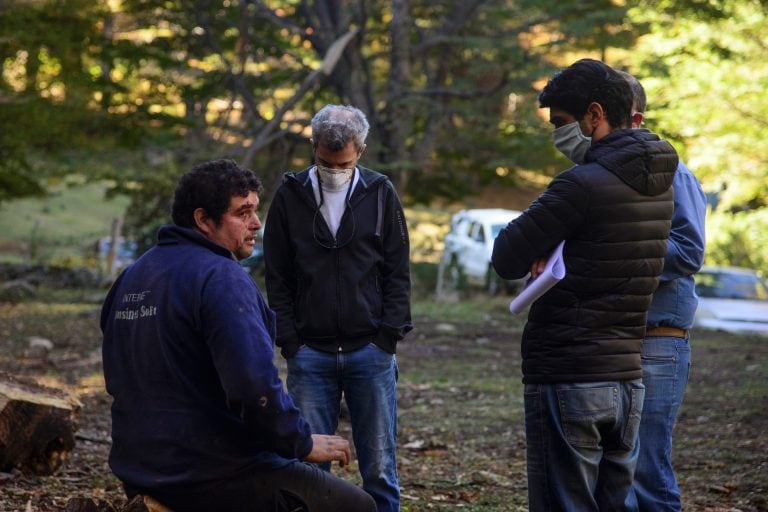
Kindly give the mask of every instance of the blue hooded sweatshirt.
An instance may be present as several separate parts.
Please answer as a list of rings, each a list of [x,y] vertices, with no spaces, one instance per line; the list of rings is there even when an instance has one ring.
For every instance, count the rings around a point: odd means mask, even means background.
[[[127,487],[138,490],[198,488],[231,478],[244,470],[279,468],[306,456],[312,449],[311,430],[284,389],[274,362],[275,315],[266,305],[259,289],[226,248],[217,245],[194,230],[167,225],[159,230],[157,245],[144,254],[118,278],[106,298],[101,315],[104,373],[107,391],[114,399],[112,407],[112,446],[109,462],[114,473]]]

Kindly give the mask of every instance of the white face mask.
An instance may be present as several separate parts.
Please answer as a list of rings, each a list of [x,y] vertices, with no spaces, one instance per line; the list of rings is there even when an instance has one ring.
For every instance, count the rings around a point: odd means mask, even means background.
[[[354,168],[344,169],[333,169],[318,165],[316,167],[318,176],[321,184],[328,190],[339,190],[351,181],[354,170]]]
[[[553,130],[553,139],[555,147],[576,164],[583,164],[585,155],[591,144],[592,139],[583,134],[578,122],[573,122],[562,126]]]

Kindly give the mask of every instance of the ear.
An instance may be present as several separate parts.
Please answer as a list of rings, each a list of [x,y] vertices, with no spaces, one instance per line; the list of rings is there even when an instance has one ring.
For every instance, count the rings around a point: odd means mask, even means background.
[[[644,115],[643,113],[638,111],[634,111],[632,114],[632,128],[640,128],[643,124]]]
[[[194,210],[193,215],[195,222],[196,228],[204,235],[209,238],[213,230],[214,224],[213,220],[208,216],[203,208],[198,208]]]
[[[364,152],[367,146],[366,144],[363,144],[358,151],[358,158],[360,158]]]
[[[585,116],[590,124],[595,128],[599,123],[605,119],[605,112],[603,109],[602,105],[597,102],[592,102],[587,108],[587,112]]]

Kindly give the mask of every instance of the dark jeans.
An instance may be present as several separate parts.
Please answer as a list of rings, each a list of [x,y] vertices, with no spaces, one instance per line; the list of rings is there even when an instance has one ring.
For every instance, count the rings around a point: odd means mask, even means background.
[[[137,494],[148,494],[176,512],[210,512],[215,511],[242,512],[376,512],[375,501],[363,490],[352,484],[310,464],[295,462],[280,469],[265,471],[250,471],[239,477],[200,489],[195,488],[167,490],[137,490],[126,487],[126,493],[130,496]]]
[[[645,391],[641,380],[595,382],[558,384],[526,384],[524,390],[529,508],[530,512],[636,512],[636,508],[624,504],[631,487],[639,449],[637,439]]]

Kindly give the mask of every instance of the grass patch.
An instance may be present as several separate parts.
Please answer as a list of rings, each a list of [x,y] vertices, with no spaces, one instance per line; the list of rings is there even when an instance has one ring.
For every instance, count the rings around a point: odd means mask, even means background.
[[[491,321],[508,324],[508,325],[522,328],[525,319],[520,316],[514,316],[509,313],[508,308],[510,297],[503,296],[491,297],[478,294],[470,299],[457,301],[436,301],[430,298],[415,301],[412,305],[412,312],[414,317],[425,316],[431,321],[454,323],[482,324]]]
[[[90,257],[97,240],[110,234],[113,220],[123,215],[128,204],[128,198],[120,197],[109,200],[105,198],[105,186],[97,184],[62,186],[51,189],[47,197],[14,200],[0,205],[0,260],[12,262],[31,261],[37,263],[52,263],[63,262],[82,263]]]

